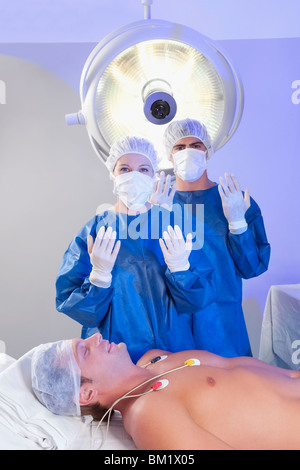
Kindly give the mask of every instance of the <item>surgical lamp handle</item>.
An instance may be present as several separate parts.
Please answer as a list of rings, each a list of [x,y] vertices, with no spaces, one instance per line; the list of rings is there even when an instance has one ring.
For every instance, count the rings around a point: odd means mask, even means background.
[[[144,6],[144,19],[146,20],[151,19],[151,5],[153,4],[153,0],[141,0],[141,2]]]

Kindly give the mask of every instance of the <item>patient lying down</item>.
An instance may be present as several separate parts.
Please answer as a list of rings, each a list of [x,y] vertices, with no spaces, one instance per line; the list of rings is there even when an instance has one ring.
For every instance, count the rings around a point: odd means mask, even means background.
[[[33,358],[32,365],[33,389],[39,400],[52,411],[59,414],[91,414],[98,420],[99,414],[112,406],[121,412],[125,428],[139,449],[163,450],[230,449],[300,449],[300,373],[274,367],[253,358],[236,358],[226,359],[204,351],[186,351],[173,353],[157,350],[148,351],[135,366],[131,360],[124,343],[116,344],[105,341],[99,333],[85,340],[79,338],[39,347]],[[118,399],[132,390],[125,399]],[[163,359],[150,362],[159,356]]]

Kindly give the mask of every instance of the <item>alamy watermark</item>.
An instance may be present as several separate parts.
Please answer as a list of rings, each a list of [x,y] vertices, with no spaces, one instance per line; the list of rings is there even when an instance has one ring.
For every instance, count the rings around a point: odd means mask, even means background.
[[[294,80],[292,83],[291,88],[294,90],[291,96],[292,103],[296,105],[299,105],[300,103],[300,80]]]
[[[179,204],[173,204],[171,212],[159,206],[155,206],[150,210],[141,211],[134,217],[123,213],[121,218],[116,211],[110,210],[113,206],[109,204],[101,204],[97,209],[97,214],[102,215],[102,223],[106,226],[111,226],[118,234],[118,239],[122,240],[127,239],[137,240],[138,239],[157,239],[162,238],[163,232],[167,229],[170,224],[173,228],[176,224],[181,229],[184,239],[190,232],[192,235],[192,250],[199,250],[203,247],[204,241],[204,204],[184,204],[183,206]]]
[[[295,365],[299,365],[300,363],[300,340],[295,340],[292,344],[292,349],[295,349],[294,353],[292,355],[292,363]]]
[[[6,104],[6,83],[2,80],[0,80],[0,104]]]

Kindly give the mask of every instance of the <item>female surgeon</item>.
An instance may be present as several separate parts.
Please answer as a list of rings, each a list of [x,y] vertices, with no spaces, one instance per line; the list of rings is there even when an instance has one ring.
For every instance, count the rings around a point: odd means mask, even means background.
[[[64,255],[58,274],[56,284],[57,293],[56,300],[57,309],[71,317],[82,325],[82,339],[99,332],[112,343],[126,342],[131,359],[135,362],[149,349],[161,349],[173,352],[195,348],[191,329],[191,314],[198,311],[214,301],[215,297],[213,278],[213,270],[205,255],[200,253],[197,259],[197,266],[190,266],[189,259],[192,247],[190,234],[184,239],[181,230],[170,222],[172,213],[165,209],[156,205],[151,205],[148,201],[156,186],[158,165],[157,155],[151,143],[144,139],[135,137],[126,137],[116,142],[112,147],[106,164],[114,184],[114,193],[117,197],[117,202],[113,208],[93,217],[79,232],[72,241]]]

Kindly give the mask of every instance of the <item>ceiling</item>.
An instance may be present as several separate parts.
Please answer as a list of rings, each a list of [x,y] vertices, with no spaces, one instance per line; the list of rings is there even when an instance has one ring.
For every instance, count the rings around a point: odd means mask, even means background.
[[[113,30],[125,24],[143,19],[143,7],[140,0],[9,0],[0,0],[0,43],[49,42],[97,42]],[[157,18],[187,25],[216,40],[276,38],[285,38],[300,37],[300,0],[295,0],[153,0],[151,12],[153,18]]]

